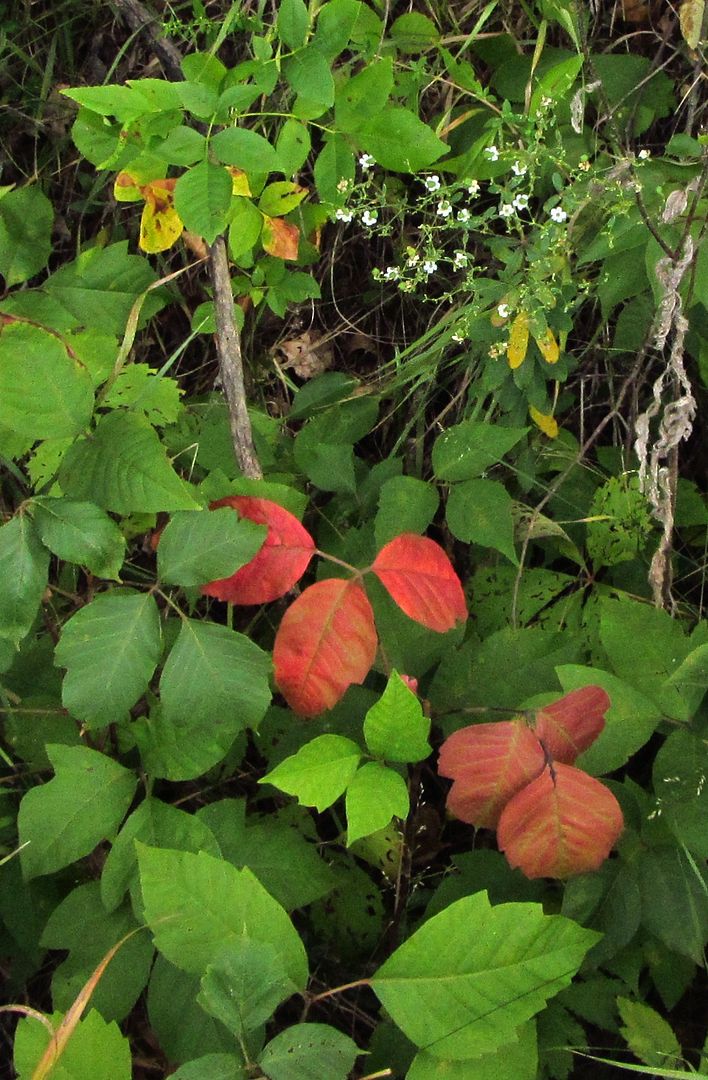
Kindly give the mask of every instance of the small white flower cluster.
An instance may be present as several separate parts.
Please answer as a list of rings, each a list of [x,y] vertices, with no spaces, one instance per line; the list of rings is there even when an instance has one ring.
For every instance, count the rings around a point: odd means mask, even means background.
[[[374,157],[367,153],[365,153],[360,156],[359,160],[359,164],[362,169],[366,171],[372,168],[376,163]]]
[[[484,152],[490,162],[495,162],[499,160],[499,149],[493,145],[485,148]]]
[[[515,208],[513,203],[502,203],[499,207],[499,216],[502,218],[509,218],[514,215]]]
[[[553,221],[560,224],[566,221],[568,216],[566,211],[559,207],[553,207],[550,212],[550,216]]]
[[[375,211],[366,210],[362,215],[361,219],[363,224],[368,227],[372,227],[377,223],[378,219],[378,212],[374,210]]]
[[[498,305],[497,310],[499,317],[504,319],[508,318],[511,312],[510,306],[506,303],[502,303]]]
[[[425,177],[424,184],[429,193],[434,193],[439,191],[441,187],[440,177],[435,174]]]
[[[352,211],[347,209],[339,208],[335,212],[335,216],[336,220],[346,223],[352,222],[354,216]]]

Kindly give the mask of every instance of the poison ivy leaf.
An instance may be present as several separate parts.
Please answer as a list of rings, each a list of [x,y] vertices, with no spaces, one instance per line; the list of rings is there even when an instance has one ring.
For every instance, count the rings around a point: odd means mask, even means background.
[[[213,512],[178,512],[172,517],[161,535],[158,550],[158,571],[161,581],[184,586],[193,586],[232,574],[251,561],[262,546],[266,535],[266,530],[234,514],[227,508]]]
[[[493,1052],[516,1038],[518,1028],[543,1008],[548,1000],[569,984],[587,952],[600,936],[560,916],[546,916],[539,904],[514,903],[491,906],[484,891],[457,901],[422,925],[376,972],[370,984],[393,1020],[415,1044],[437,1058],[459,1060]]]
[[[467,608],[460,580],[442,548],[432,540],[409,533],[397,537],[382,548],[371,567],[398,606],[411,618],[432,630],[443,632],[453,628],[457,622],[467,620]]]
[[[589,748],[604,728],[604,715],[611,705],[610,698],[601,686],[585,686],[567,694],[562,698],[536,711],[534,728],[536,737],[540,740],[555,762],[573,764],[579,754]]]
[[[153,427],[141,416],[121,411],[102,416],[92,437],[78,441],[65,456],[60,469],[60,485],[70,498],[80,501],[93,501],[105,509],[121,514],[200,509],[187,487],[173,469]]]
[[[401,533],[423,533],[428,527],[437,513],[440,498],[434,486],[410,476],[399,476],[388,479],[382,486],[379,493],[379,504],[374,523],[376,543],[380,548]]]
[[[316,160],[314,168],[314,175],[316,187],[321,200],[335,205],[342,205],[344,201],[344,194],[339,190],[338,186],[342,180],[354,181],[355,172],[354,155],[346,139],[339,135],[335,135],[326,141]]]
[[[282,0],[279,6],[277,21],[277,33],[281,41],[290,49],[298,49],[304,45],[309,24],[309,16],[307,7],[303,0]]]
[[[222,1024],[206,1013],[196,1001],[200,987],[200,975],[189,974],[173,965],[158,953],[151,976],[147,994],[147,1010],[150,1027],[164,1052],[171,1062],[188,1062],[203,1055],[232,1055],[235,1048],[233,1036]],[[256,1053],[260,1048],[261,1042],[252,1047]],[[238,1062],[243,1063],[243,1056],[239,1054]],[[198,1080],[206,1080],[200,1073]],[[234,1077],[241,1077],[237,1071]],[[230,1073],[227,1080],[233,1080]]]
[[[26,281],[45,267],[52,249],[51,237],[54,213],[51,203],[36,184],[8,192],[0,201],[0,274],[4,277],[7,288]]]
[[[447,523],[454,536],[465,543],[475,543],[502,552],[514,565],[519,565],[514,545],[513,502],[505,487],[499,482],[487,479],[475,479],[456,484],[451,488],[446,509]]]
[[[320,813],[335,802],[348,786],[356,772],[361,756],[360,748],[349,739],[339,735],[327,734],[318,737],[305,744],[295,755],[287,758],[258,782],[268,783],[287,793],[295,796],[301,804],[315,807]]]
[[[271,500],[237,495],[218,500],[210,506],[215,511],[222,507],[232,507],[242,519],[267,527],[265,541],[250,562],[228,578],[211,582],[202,589],[205,594],[236,604],[262,604],[279,598],[291,590],[305,572],[315,549],[313,538],[291,512]]]
[[[234,259],[239,258],[251,250],[260,237],[263,224],[263,216],[251,200],[246,198],[242,198],[235,201],[235,205],[231,213],[228,236],[230,253]]]
[[[672,845],[644,850],[638,862],[638,871],[641,900],[641,920],[644,927],[674,952],[689,957],[697,964],[703,963],[704,946],[708,940],[708,872],[687,853]]]
[[[197,1059],[184,1063],[172,1076],[172,1080],[248,1080],[248,1071],[238,1058],[230,1054],[220,1054],[216,1053],[205,1055]]]
[[[363,149],[372,155],[383,168],[408,173],[414,173],[429,166],[449,151],[449,146],[444,143],[410,110],[396,106],[386,106],[357,132],[357,138]]]
[[[334,59],[346,48],[355,30],[358,20],[363,17],[362,12],[370,12],[360,0],[329,0],[319,10],[317,18],[317,26],[315,40],[318,49],[329,59]]]
[[[18,818],[20,842],[23,846],[20,856],[25,880],[51,873],[71,864],[91,852],[99,842],[114,834],[129,806],[137,783],[135,775],[108,757],[86,747],[56,745],[47,745],[47,752],[55,772],[54,778],[47,783],[30,789],[21,800]]]
[[[391,57],[387,57],[364,67],[358,74],[344,81],[337,89],[335,100],[335,127],[345,133],[354,133],[361,129],[373,116],[385,107],[393,87],[393,69]]]
[[[311,141],[309,131],[306,125],[292,118],[286,120],[280,129],[276,145],[276,151],[285,176],[292,176],[300,170],[309,156],[311,145]]]
[[[139,242],[140,249],[151,254],[159,253],[169,249],[180,237],[184,228],[183,221],[174,204],[174,196],[177,179],[163,179],[152,181],[141,188],[145,203],[140,221]]]
[[[702,858],[708,857],[708,785],[706,775],[708,771],[704,740],[692,732],[680,730],[671,733],[657,754],[653,770],[653,781],[658,806],[664,819],[679,843]]]
[[[311,44],[284,60],[282,66],[283,73],[292,90],[307,102],[304,112],[295,106],[295,113],[312,119],[334,104],[335,94],[335,86],[330,64],[315,44]]]
[[[394,817],[405,820],[410,809],[410,802],[406,782],[400,774],[378,762],[369,762],[360,767],[346,788],[347,846],[386,827]]]
[[[374,662],[377,646],[377,638],[372,609],[364,590],[356,581],[344,579],[328,579],[309,586],[285,612],[276,635],[273,652],[276,684],[292,709],[301,716],[314,716],[335,705],[351,684],[363,682]]]
[[[545,756],[539,741],[523,719],[519,718],[512,721],[479,724],[465,727],[453,733],[442,745],[438,765],[440,775],[455,780],[447,799],[448,810],[461,820],[478,827],[496,828],[505,805],[515,794],[540,775],[545,765]]]
[[[393,23],[389,32],[399,51],[408,54],[420,53],[437,44],[440,39],[440,35],[433,21],[423,14],[416,12],[409,12],[398,17]]]
[[[419,1051],[406,1075],[406,1080],[472,1080],[526,1080],[537,1080],[539,1065],[535,1022],[528,1022],[519,1029],[517,1040],[501,1047],[494,1052],[463,1060],[444,1060],[424,1050]]]
[[[227,170],[209,161],[203,161],[180,176],[174,190],[174,208],[185,227],[205,239],[208,244],[212,244],[217,236],[225,230],[227,224],[232,192],[232,180]],[[238,129],[229,129],[219,133],[225,135]],[[219,136],[218,134],[211,142],[214,147]]]
[[[202,1008],[221,1022],[238,1038],[267,1021],[281,1003],[298,990],[288,976],[282,961],[271,942],[254,941],[245,934],[221,950],[207,969],[201,981],[201,989],[197,999]]]
[[[75,502],[65,498],[40,497],[33,500],[32,506],[35,525],[44,544],[61,559],[84,566],[92,573],[99,577],[118,579],[125,555],[125,538],[113,520],[93,503]]]
[[[292,182],[286,181],[279,181],[267,185],[259,198],[258,207],[262,213],[271,217],[282,217],[297,207],[307,195],[308,189]]]
[[[82,1021],[78,1023],[66,1045],[58,1062],[51,1069],[52,1080],[83,1080],[90,1076],[92,1080],[130,1080],[132,1073],[131,1051],[128,1039],[123,1036],[115,1022],[106,1023],[97,1010],[91,1009]],[[14,1063],[19,1080],[31,1080],[49,1042],[49,1034],[46,1028],[32,1017],[23,1017],[18,1024],[14,1047]],[[48,1017],[56,1030],[63,1018],[61,1012]]]
[[[49,553],[41,543],[29,514],[18,513],[0,528],[0,639],[17,645],[32,626],[48,580]]]
[[[580,770],[564,764],[555,763],[515,795],[502,811],[498,824],[497,839],[511,866],[520,869],[528,878],[547,877],[564,878],[596,870],[604,862],[622,831],[624,823],[621,809],[616,799],[607,787]]]
[[[19,434],[25,434],[35,439],[56,438],[73,436],[84,430],[90,421],[94,403],[93,385],[88,370],[71,355],[59,337],[29,323],[17,321],[0,326],[0,424]]]
[[[347,1036],[328,1025],[311,1023],[292,1025],[269,1042],[258,1059],[259,1066],[271,1080],[318,1080],[325,1077],[329,1080],[347,1080],[360,1052],[355,1043]]]
[[[308,976],[307,959],[303,945],[285,911],[268,893],[248,869],[238,870],[229,863],[203,853],[196,854],[151,848],[138,844],[138,857],[146,919],[153,932],[156,946],[169,961],[186,972],[204,973],[223,948],[241,940],[244,934],[254,941],[271,944],[282,961],[288,976],[299,990],[304,987]]]
[[[635,1057],[651,1068],[664,1069],[680,1069],[683,1058],[681,1047],[673,1030],[666,1020],[651,1007],[642,1002],[633,1001],[624,997],[617,997],[617,1007],[623,1022],[620,1031]]]
[[[449,428],[437,438],[433,447],[432,462],[435,475],[439,480],[450,481],[469,480],[480,476],[489,468],[500,461],[525,435],[528,429],[522,428],[503,427],[479,421],[469,420]]]
[[[153,595],[121,590],[101,594],[70,618],[64,626],[55,651],[56,665],[67,668],[62,687],[62,702],[71,714],[90,727],[102,727],[125,720],[128,711],[144,693],[159,659],[161,650],[161,636],[158,610]]]
[[[210,144],[220,161],[225,164],[239,167],[249,174],[261,175],[279,170],[280,164],[277,154],[271,143],[261,135],[246,128],[230,127],[219,132],[212,139]]]
[[[364,722],[364,735],[368,749],[373,755],[389,761],[411,763],[421,761],[428,757],[431,751],[428,741],[430,730],[430,719],[424,715],[419,699],[406,684],[398,673],[393,670],[386,688],[380,699],[368,710]]]

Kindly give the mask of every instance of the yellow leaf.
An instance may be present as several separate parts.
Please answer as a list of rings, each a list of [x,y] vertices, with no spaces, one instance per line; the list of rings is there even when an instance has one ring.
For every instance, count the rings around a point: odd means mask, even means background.
[[[523,362],[527,354],[529,335],[528,314],[521,310],[514,320],[511,326],[507,355],[509,366],[513,369],[518,368]]]
[[[144,186],[143,191],[146,202],[141,218],[140,231],[140,248],[147,253],[153,254],[168,250],[182,234],[183,224],[174,206],[173,193],[176,180],[156,180]]]
[[[560,354],[559,346],[551,329],[547,328],[544,332],[535,338],[538,347],[545,361],[549,364],[554,364],[558,362]]]
[[[263,248],[267,253],[279,258],[287,260],[296,260],[298,256],[299,240],[299,231],[297,227],[281,218],[272,218],[264,215],[262,238]]]
[[[553,415],[547,415],[542,413],[533,406],[529,406],[529,412],[531,417],[535,424],[539,427],[542,432],[550,438],[557,438],[559,431],[559,426]]]
[[[679,18],[682,35],[691,50],[696,50],[701,40],[701,33],[704,16],[705,0],[683,0],[679,13]]]
[[[250,196],[252,195],[247,174],[241,169],[232,166],[227,169],[232,178],[232,194],[235,196]]]
[[[140,201],[143,197],[141,190],[136,179],[127,172],[119,172],[114,182],[113,195],[117,202],[131,202]]]

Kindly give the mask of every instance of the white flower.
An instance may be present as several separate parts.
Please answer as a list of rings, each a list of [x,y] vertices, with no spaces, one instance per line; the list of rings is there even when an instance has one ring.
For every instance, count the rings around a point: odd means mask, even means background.
[[[550,212],[550,216],[553,221],[557,223],[562,223],[566,221],[568,216],[566,212],[560,207],[554,207]]]
[[[443,200],[438,204],[437,211],[437,215],[446,218],[452,214],[452,206],[449,201]]]
[[[424,184],[428,191],[432,193],[439,191],[441,187],[440,177],[434,174],[425,178]]]
[[[376,163],[374,157],[367,153],[365,153],[360,156],[359,160],[359,164],[363,170],[367,170],[373,167]]]
[[[516,176],[520,177],[526,174],[527,170],[527,166],[519,161],[515,161],[512,165],[512,171]]]
[[[335,218],[340,221],[345,222],[351,222],[353,217],[352,211],[340,208],[335,211]]]
[[[458,212],[457,217],[458,222],[463,223],[469,222],[471,215],[469,210],[463,208]]]
[[[433,274],[437,270],[438,266],[437,262],[433,260],[424,260],[422,267],[423,271],[428,275]]]
[[[457,343],[462,343],[464,340],[464,336],[458,333],[454,333],[451,337],[451,340]]]
[[[411,268],[415,267],[418,263],[420,258],[417,252],[409,250],[409,256],[407,260],[407,267]]]
[[[513,201],[513,205],[515,209],[520,210],[528,208],[529,196],[526,194],[521,193],[521,194],[516,195]]]
[[[384,279],[389,281],[392,280],[398,280],[400,277],[400,269],[396,266],[390,266],[386,268],[384,275]]]
[[[376,211],[372,211],[366,210],[362,215],[362,221],[364,225],[370,227],[376,224],[378,218],[378,214]]]
[[[639,159],[644,160],[649,159],[651,155],[650,156],[650,151],[646,149],[642,149],[638,155]]]
[[[480,189],[480,185],[478,180],[474,179],[468,184],[467,189],[468,193],[474,196],[478,194]]]
[[[490,161],[495,162],[499,159],[499,152],[497,146],[491,146],[485,148],[484,152],[488,157]]]
[[[500,318],[506,319],[510,314],[510,307],[507,303],[503,303],[498,305],[497,311]]]
[[[459,250],[454,253],[454,266],[459,269],[467,266],[468,262],[468,256],[466,252]]]
[[[542,96],[540,103],[542,107],[547,108],[551,107],[553,104],[553,99],[547,96]]]
[[[511,217],[514,213],[514,205],[511,203],[505,203],[500,205],[499,209],[499,213],[500,217],[505,218]]]

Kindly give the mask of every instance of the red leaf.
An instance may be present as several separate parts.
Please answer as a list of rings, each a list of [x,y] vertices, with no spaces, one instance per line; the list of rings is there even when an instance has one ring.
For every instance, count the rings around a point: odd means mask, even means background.
[[[285,260],[296,260],[298,256],[300,232],[297,226],[286,221],[282,218],[275,218],[264,215],[262,237],[262,244],[265,251],[269,254]]]
[[[461,583],[445,552],[438,544],[427,538],[407,532],[395,538],[382,548],[371,567],[398,606],[411,618],[434,631],[443,632],[453,628],[457,622],[467,620],[467,609]]]
[[[497,835],[498,844],[512,867],[518,868],[529,878],[549,877],[562,878],[596,870],[608,856],[623,828],[623,818],[619,804],[608,788],[581,770],[561,763],[549,768],[512,798],[501,814]]]
[[[303,591],[285,613],[275,638],[273,657],[276,684],[292,709],[301,716],[314,716],[335,705],[352,683],[362,683],[371,668],[377,650],[377,637],[372,608],[361,585],[350,579],[329,579],[314,584]]]
[[[234,604],[248,605],[266,603],[285,595],[303,575],[315,550],[314,540],[293,514],[279,505],[267,499],[235,495],[212,502],[210,509],[231,505],[244,518],[269,527],[262,547],[253,559],[230,577],[213,581],[201,588],[203,593]]]
[[[588,686],[569,693],[562,698],[538,711],[535,720],[535,734],[542,742],[554,761],[570,764],[594,742],[604,727],[604,714],[611,705],[610,698],[604,689],[598,686]]]
[[[447,809],[461,820],[478,827],[495,828],[504,805],[522,788],[541,773],[545,764],[544,753],[535,735],[522,719],[468,726],[452,734],[441,746],[438,764],[439,774],[455,780],[447,800]]]

